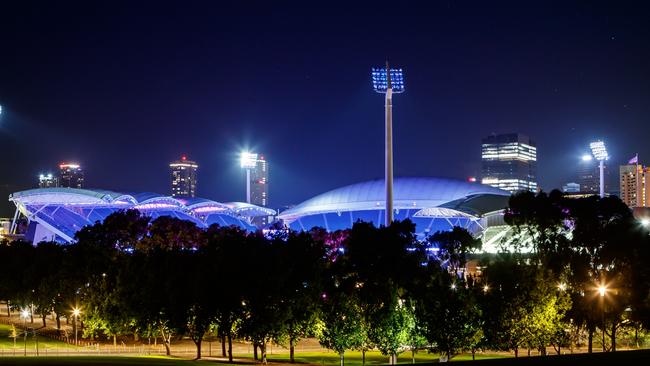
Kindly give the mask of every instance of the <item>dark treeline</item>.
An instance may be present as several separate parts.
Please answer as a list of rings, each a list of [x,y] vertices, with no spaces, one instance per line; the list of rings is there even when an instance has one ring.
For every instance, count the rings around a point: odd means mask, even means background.
[[[488,349],[545,353],[550,346],[560,353],[562,348],[586,345],[591,352],[595,339],[605,349],[615,351],[617,337],[632,332],[640,343],[650,322],[650,242],[648,233],[617,198],[568,200],[555,191],[550,195],[525,193],[513,196],[504,218],[512,231],[502,253],[480,258],[480,271],[467,271],[482,243],[462,228],[433,234],[424,241],[416,240],[413,223],[406,221],[379,228],[360,221],[349,231],[330,233],[320,229],[305,233],[280,230],[271,235],[245,232],[237,228],[213,226],[204,231],[191,223],[166,216],[153,220],[135,211],[120,212],[78,232],[75,245],[41,243],[36,246],[18,241],[0,245],[0,297],[16,308],[28,307],[45,322],[46,316],[67,320],[75,307],[81,308],[83,336],[88,339],[154,339],[163,343],[169,354],[172,341],[184,336],[195,342],[199,358],[204,338],[220,338],[223,356],[232,359],[233,339],[252,342],[256,359],[266,362],[266,347],[271,343],[287,346],[293,362],[295,344],[304,337],[317,337],[323,346],[339,353],[343,365],[346,350],[378,350],[394,364],[405,350],[413,357],[418,350],[438,351],[445,360],[459,353]],[[599,331],[607,338],[603,344]]]

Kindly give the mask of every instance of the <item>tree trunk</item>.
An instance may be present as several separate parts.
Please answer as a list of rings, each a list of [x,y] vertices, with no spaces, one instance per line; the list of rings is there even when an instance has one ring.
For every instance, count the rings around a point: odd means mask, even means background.
[[[365,366],[366,356],[366,350],[364,347],[362,350],[362,366]]]
[[[592,353],[593,351],[593,342],[594,330],[593,326],[589,326],[588,329],[588,353]]]
[[[415,364],[415,349],[416,348],[412,347],[412,364]]]
[[[234,362],[233,361],[232,342],[232,334],[229,330],[227,340],[228,338],[228,358],[230,363]]]
[[[518,349],[516,346],[514,349],[515,358],[518,358]]]
[[[197,351],[195,360],[197,360],[201,359],[201,352],[202,338],[198,338],[198,340],[195,340],[193,339],[196,346]]]
[[[10,311],[10,302],[11,301],[7,300],[7,316],[9,317],[11,316]]]
[[[261,359],[262,364],[267,364],[266,344],[266,339],[265,341],[264,339],[260,345]]]
[[[253,342],[254,359],[256,362],[258,359],[258,344],[255,342]]]
[[[475,361],[475,353],[476,351],[473,347],[471,351],[472,355],[472,360]]]
[[[294,352],[295,354],[295,343],[293,339],[290,339],[289,349],[290,353],[290,363],[295,363]]]
[[[57,326],[57,330],[60,330],[61,328],[60,315],[58,313],[54,313],[57,315],[55,317]]]
[[[225,334],[222,334],[221,337],[221,343],[222,353],[222,357],[227,357],[226,348],[226,338]]]
[[[166,333],[165,331],[165,327],[161,325],[160,324],[159,328],[162,340],[166,350],[166,355],[169,356],[171,355],[171,331],[170,333]]]
[[[614,321],[612,322],[611,339],[611,351],[614,352],[616,351],[616,330],[617,328],[616,321]]]
[[[46,327],[47,326],[46,321],[46,315],[47,317],[46,313],[44,313],[40,316],[42,316],[42,321],[43,327]]]
[[[344,352],[340,352],[342,353],[339,353],[340,359],[340,366],[344,366]]]

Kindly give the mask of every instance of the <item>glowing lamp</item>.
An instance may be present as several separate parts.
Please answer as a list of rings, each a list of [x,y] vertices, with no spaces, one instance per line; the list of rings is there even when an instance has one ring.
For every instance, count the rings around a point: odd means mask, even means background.
[[[256,167],[257,162],[258,158],[258,154],[254,153],[246,152],[242,152],[240,156],[240,164],[241,168],[248,169],[252,169]]]
[[[590,143],[590,147],[592,151],[593,156],[599,161],[603,161],[608,159],[609,157],[607,150],[603,141],[602,142],[601,140]]]
[[[387,68],[383,68],[372,68],[371,74],[372,78],[373,88],[377,93],[386,93],[388,88],[392,88],[392,93],[400,93],[404,92],[404,85],[403,72],[401,68],[390,68],[387,74]]]

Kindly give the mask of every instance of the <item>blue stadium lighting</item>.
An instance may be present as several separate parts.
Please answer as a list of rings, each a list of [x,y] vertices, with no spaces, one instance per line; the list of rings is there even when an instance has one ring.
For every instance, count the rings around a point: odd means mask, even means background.
[[[388,80],[386,70],[386,68],[372,68],[372,74],[373,89],[378,93],[386,93],[388,86]],[[404,92],[404,85],[403,72],[401,68],[396,69],[394,68],[390,68],[390,81],[393,93],[400,93]]]

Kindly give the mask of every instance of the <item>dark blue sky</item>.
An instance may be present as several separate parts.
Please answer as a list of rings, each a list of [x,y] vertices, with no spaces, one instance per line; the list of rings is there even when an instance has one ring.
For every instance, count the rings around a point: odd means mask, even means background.
[[[169,192],[168,162],[185,153],[200,164],[198,195],[222,201],[244,200],[245,187],[236,152],[246,147],[265,153],[270,163],[270,201],[273,206],[296,203],[331,188],[383,176],[383,97],[371,91],[369,71],[387,58],[405,69],[407,92],[395,98],[395,175],[449,176],[463,179],[480,173],[480,138],[493,132],[522,132],[537,140],[540,184],[547,191],[572,179],[580,157],[592,138],[605,138],[616,165],[639,152],[642,163],[650,163],[650,11],[643,2],[560,2],[438,1],[394,3],[316,2],[246,1],[119,2],[16,2],[0,4],[0,102],[4,111],[0,121],[0,144],[4,153],[0,179],[2,194],[34,186],[38,172],[52,171],[61,160],[78,160],[85,166],[87,186],[117,190]]]

